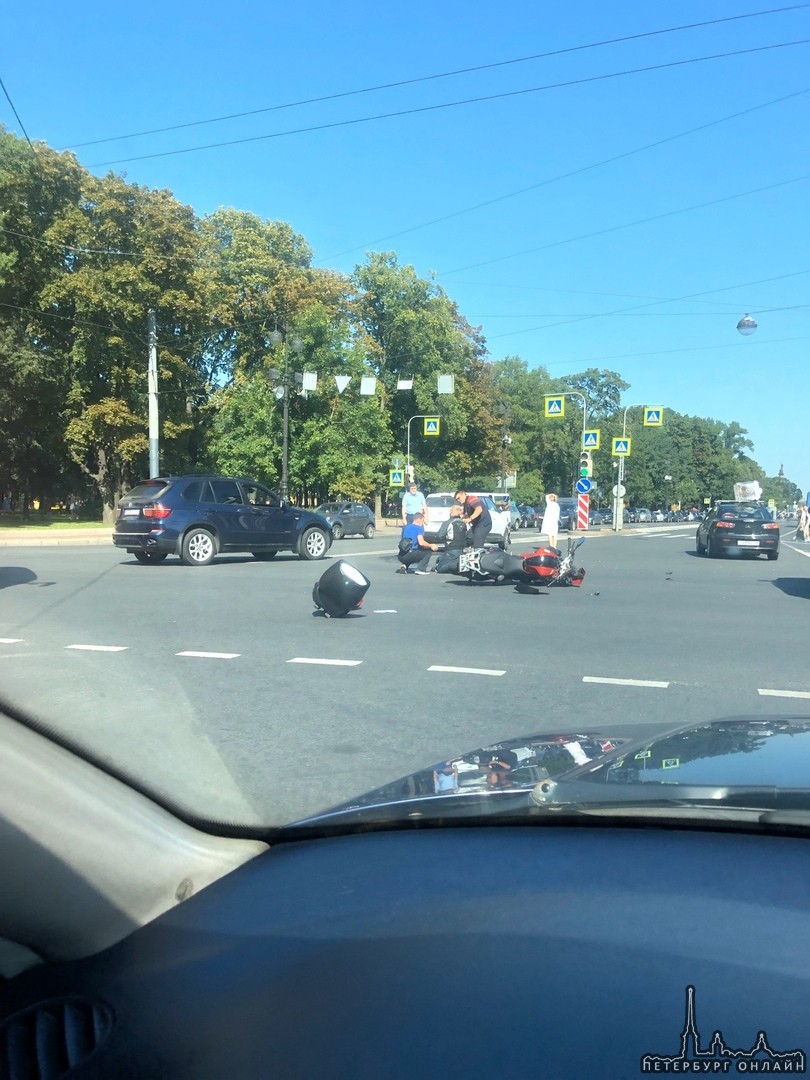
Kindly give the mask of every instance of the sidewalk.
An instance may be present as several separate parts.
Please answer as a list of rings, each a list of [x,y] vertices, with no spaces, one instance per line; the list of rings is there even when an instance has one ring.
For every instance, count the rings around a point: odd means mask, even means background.
[[[105,544],[112,545],[112,526],[101,526],[83,529],[65,528],[56,525],[44,527],[28,527],[0,528],[0,546],[42,546],[65,545],[98,545]]]

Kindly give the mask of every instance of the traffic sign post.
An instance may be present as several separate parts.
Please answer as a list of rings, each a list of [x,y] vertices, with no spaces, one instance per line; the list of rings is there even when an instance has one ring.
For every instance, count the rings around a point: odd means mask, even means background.
[[[579,494],[589,494],[591,490],[592,484],[591,480],[586,478],[580,478],[576,484],[576,489]]]
[[[564,417],[565,411],[565,400],[564,396],[553,396],[545,395],[545,417]]]
[[[658,406],[651,407],[645,406],[643,421],[644,426],[663,426],[663,414],[664,410]]]
[[[583,444],[582,448],[585,450],[596,450],[600,449],[601,429],[594,429],[592,430],[587,430],[583,432]]]
[[[631,456],[631,444],[632,440],[629,438],[613,438],[612,443],[612,456],[623,457]]]
[[[437,417],[425,417],[423,425],[423,434],[426,436],[438,436],[440,433],[440,419]]]
[[[579,494],[577,506],[577,529],[587,531],[589,526],[589,494]],[[576,486],[579,488],[579,484]]]
[[[394,469],[389,471],[389,486],[394,487],[399,487],[404,486],[404,472],[400,469]]]

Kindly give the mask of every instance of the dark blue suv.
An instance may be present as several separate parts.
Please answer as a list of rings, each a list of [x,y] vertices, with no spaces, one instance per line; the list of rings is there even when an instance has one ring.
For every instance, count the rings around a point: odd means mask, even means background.
[[[333,537],[331,525],[322,515],[297,508],[282,500],[266,486],[249,479],[200,475],[149,479],[141,482],[119,501],[112,544],[129,552],[141,563],[158,563],[175,554],[188,566],[201,566],[210,563],[219,552],[249,552],[259,560],[271,559],[281,550],[292,550],[305,560],[321,559],[330,548]]]

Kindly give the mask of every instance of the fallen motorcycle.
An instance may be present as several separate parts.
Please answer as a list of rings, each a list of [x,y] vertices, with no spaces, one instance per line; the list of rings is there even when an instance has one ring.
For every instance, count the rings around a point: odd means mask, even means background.
[[[499,583],[511,582],[518,585],[541,586],[580,586],[585,576],[585,569],[574,565],[574,554],[584,542],[584,538],[568,540],[568,549],[565,555],[557,548],[541,547],[522,556],[513,555],[496,548],[475,549],[463,552],[458,559],[458,567],[454,572],[468,577],[470,583],[487,581]]]

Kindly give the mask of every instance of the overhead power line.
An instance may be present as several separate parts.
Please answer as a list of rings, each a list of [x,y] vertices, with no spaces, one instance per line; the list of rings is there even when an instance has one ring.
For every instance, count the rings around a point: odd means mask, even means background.
[[[757,111],[805,94],[810,88],[805,88],[706,123],[580,167],[504,194],[421,223],[333,254],[317,261],[323,263],[372,246],[455,218],[561,181],[619,161]]]
[[[340,92],[193,121],[186,122],[70,144],[62,149],[73,149],[164,133],[217,123],[360,95],[504,67],[657,36],[807,8],[810,4],[799,4],[670,27],[552,50],[541,53],[390,82],[353,90]]]
[[[479,96],[447,102],[308,126],[299,128],[178,149],[151,153],[93,163],[87,167],[96,168],[198,152],[204,150],[220,148],[345,127],[383,120],[438,111],[468,105],[517,97],[549,90],[593,83],[639,74],[685,66],[709,61],[782,49],[810,43],[810,38],[791,41],[708,55],[618,71],[600,75],[595,75],[516,90]]]

